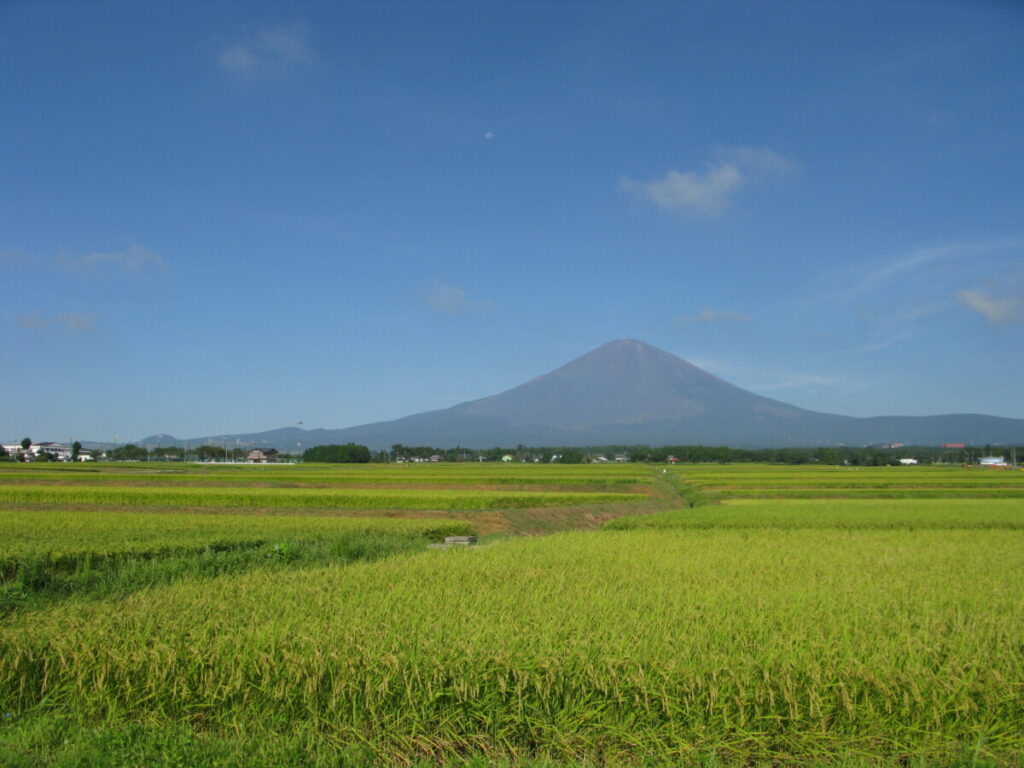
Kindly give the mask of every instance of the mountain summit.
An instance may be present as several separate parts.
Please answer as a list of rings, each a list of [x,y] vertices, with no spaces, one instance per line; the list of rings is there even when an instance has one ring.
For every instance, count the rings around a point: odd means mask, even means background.
[[[605,424],[638,424],[703,417],[713,414],[769,413],[781,416],[799,415],[800,409],[750,393],[720,379],[676,356],[637,340],[617,340],[605,344],[554,371],[497,395],[457,406],[452,411],[501,419],[517,425],[540,425],[586,431]]]
[[[814,412],[745,391],[671,354],[637,340],[611,341],[551,372],[496,395],[396,420],[334,430],[286,428],[262,433],[191,439],[240,441],[286,450],[353,441],[378,450],[394,444],[479,448],[522,444],[536,446],[571,446],[629,444],[668,445],[695,444],[764,447],[877,444],[891,442],[930,445],[953,441],[974,444],[1024,442],[1024,420],[970,414],[918,417],[891,416],[859,418]]]

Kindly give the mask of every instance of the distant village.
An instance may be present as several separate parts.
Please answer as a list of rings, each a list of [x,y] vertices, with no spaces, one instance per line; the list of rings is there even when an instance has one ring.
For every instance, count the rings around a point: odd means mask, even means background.
[[[75,443],[71,445],[54,442],[48,442],[34,443],[27,440],[20,443],[4,444],[0,447],[3,451],[3,456],[8,459],[22,462],[35,461],[59,461],[63,462],[78,461],[92,461],[103,456],[93,451],[81,448],[80,444]]]
[[[460,448],[444,449],[426,446],[413,447],[396,444],[389,449],[372,452],[364,446],[318,446],[294,453],[280,452],[274,448],[229,447],[225,445],[173,446],[153,446],[129,444],[105,448],[84,448],[81,443],[35,442],[26,437],[20,443],[3,443],[0,460],[23,462],[64,462],[127,461],[270,464],[303,462],[412,464],[450,462],[468,462],[600,464],[638,462],[653,463],[741,463],[746,462],[792,464],[814,463],[857,466],[910,466],[920,464],[955,464],[997,469],[1018,468],[1018,456],[1024,457],[1024,446],[972,446],[962,443],[947,443],[940,446],[910,446],[899,443],[863,447],[843,446],[804,448],[756,449],[704,446],[639,446],[532,448],[521,445],[514,449],[497,448],[478,450]]]
[[[191,453],[184,449],[148,450],[143,447],[130,444],[107,450],[84,448],[78,441],[68,444],[56,442],[43,442],[35,443],[27,438],[19,443],[2,444],[0,457],[19,462],[45,461],[68,462],[111,461],[197,461],[201,462],[220,461],[255,463],[273,463],[279,461],[280,453],[272,448],[234,451],[215,446],[201,446]],[[287,455],[288,459],[295,460],[295,456]]]

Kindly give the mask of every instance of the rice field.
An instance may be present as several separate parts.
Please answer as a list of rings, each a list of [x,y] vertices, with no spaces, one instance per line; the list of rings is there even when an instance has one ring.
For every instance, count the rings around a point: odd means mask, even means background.
[[[645,466],[633,464],[613,464],[600,466],[548,464],[391,464],[347,465],[301,464],[296,465],[192,464],[145,462],[96,465],[33,464],[0,470],[0,485],[93,485],[136,486],[140,485],[177,486],[317,487],[324,488],[363,487],[413,488],[417,487],[478,488],[511,486],[539,490],[563,487],[601,488],[610,489],[634,485],[647,486],[651,481],[651,473]]]
[[[514,491],[508,492],[448,490],[378,489],[370,490],[332,489],[256,488],[183,488],[102,486],[47,487],[39,485],[0,487],[0,506],[48,505],[84,507],[140,507],[284,509],[349,510],[469,510],[514,509],[641,501],[647,498],[642,494],[595,492],[573,492]]]
[[[880,498],[815,500],[789,497],[785,499],[771,500],[731,499],[725,502],[665,511],[652,514],[617,518],[605,524],[608,529],[621,530],[645,528],[805,528],[862,529],[896,528],[913,529],[989,529],[1024,530],[1024,500],[997,498],[954,498],[944,497],[929,499],[917,497],[896,502]]]
[[[869,497],[892,489],[881,468],[847,479],[846,468],[732,467],[475,467],[429,466],[431,489],[387,486],[407,468],[359,468],[375,487],[270,487],[281,494],[360,491],[486,494],[466,476],[512,492],[608,494],[610,486],[642,497],[626,502],[575,506],[620,512],[604,529],[496,539],[476,548],[429,550],[422,542],[496,512],[461,511],[467,518],[374,517],[371,510],[221,507],[149,505],[163,494],[225,494],[233,485],[114,483],[83,484],[0,482],[0,491],[125,492],[110,509],[58,509],[60,501],[0,513],[6,557],[159,551],[166,546],[209,550],[209,542],[314,542],[342,535],[393,535],[420,542],[371,557],[331,558],[330,553],[292,563],[260,558],[233,572],[190,571],[144,588],[79,593],[15,608],[0,624],[0,765],[416,765],[1012,766],[1024,758],[1024,500],[1000,497],[970,469],[894,468],[900,488],[971,493],[971,497]],[[730,482],[783,493],[857,482],[868,496],[741,498],[730,494]],[[549,516],[553,528],[576,525],[559,507],[507,508],[501,514]],[[253,484],[289,470],[254,468]],[[268,487],[237,488],[257,495]],[[217,504],[236,503],[229,492]]]
[[[1017,470],[1001,470],[944,466],[855,467],[810,465],[780,466],[731,464],[727,465],[699,465],[673,468],[669,471],[680,481],[697,488],[710,499],[761,498],[994,498],[1024,498],[1024,472]]]
[[[352,518],[307,516],[203,515],[158,515],[146,512],[0,511],[0,574],[11,576],[23,562],[44,557],[56,567],[69,566],[90,558],[94,560],[128,554],[140,557],[153,557],[169,553],[288,542],[306,542],[356,534],[384,534],[438,540],[448,535],[465,535],[474,532],[470,523],[452,520]]]

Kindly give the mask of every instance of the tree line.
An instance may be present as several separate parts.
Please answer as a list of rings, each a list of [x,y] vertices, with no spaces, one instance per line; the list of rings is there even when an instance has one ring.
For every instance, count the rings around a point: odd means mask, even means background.
[[[1024,458],[1024,446],[995,446],[989,445],[946,448],[933,446],[861,447],[842,446],[833,447],[751,449],[720,446],[686,445],[667,446],[619,445],[580,447],[495,447],[487,449],[449,448],[395,444],[386,450],[372,451],[366,446],[350,443],[343,445],[326,445],[309,448],[299,456],[289,453],[278,454],[277,460],[342,463],[392,462],[406,460],[461,462],[501,461],[507,455],[517,462],[578,464],[623,456],[630,462],[664,463],[673,459],[681,463],[727,463],[818,464],[868,466],[897,465],[902,458],[914,458],[920,463],[973,464],[981,457],[991,455]],[[179,446],[159,446],[151,449],[130,443],[106,451],[105,458],[114,461],[245,461],[248,453],[246,448],[208,445],[186,448]],[[76,441],[72,455],[76,457],[82,445]],[[0,458],[17,461],[18,455],[4,456],[0,452]],[[52,456],[45,454],[35,460],[53,460]],[[30,442],[27,438],[22,443],[26,451]]]
[[[649,446],[645,445],[610,445],[579,447],[496,447],[482,450],[457,447],[446,449],[428,446],[407,446],[396,443],[388,450],[375,453],[375,461],[413,460],[429,460],[435,456],[442,461],[500,461],[506,455],[520,462],[571,463],[586,463],[604,458],[610,461],[621,455],[631,462],[663,463],[673,459],[681,463],[721,463],[820,464],[866,466],[882,466],[896,464],[903,458],[914,459],[921,463],[972,464],[983,456],[993,455],[1010,457],[1013,450],[1024,460],[1024,447],[982,445],[951,448],[932,446],[865,447],[850,446],[756,449],[698,445]]]

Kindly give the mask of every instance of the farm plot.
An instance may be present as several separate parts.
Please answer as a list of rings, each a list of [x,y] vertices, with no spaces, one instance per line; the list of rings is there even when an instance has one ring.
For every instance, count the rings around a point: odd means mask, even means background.
[[[671,471],[677,480],[698,489],[709,499],[770,498],[790,499],[803,498],[891,498],[895,499],[964,498],[1024,499],[1024,472],[951,467],[865,467],[730,465],[698,465],[693,467],[675,467]]]
[[[310,488],[406,488],[499,489],[511,486],[521,490],[631,490],[631,486],[645,487],[651,484],[651,473],[647,468],[637,465],[610,465],[599,467],[556,465],[434,465],[430,464],[410,465],[218,465],[146,463],[131,465],[104,465],[81,470],[57,471],[45,465],[0,471],[0,485],[38,485],[145,486],[178,487],[184,486]]]
[[[372,559],[400,551],[423,548],[428,540],[473,533],[473,526],[465,521],[250,515],[156,515],[149,513],[66,511],[0,511],[0,615],[73,594],[121,593],[190,576],[213,575],[262,568]]]
[[[639,501],[647,498],[642,494],[595,492],[591,493],[527,491],[497,492],[452,490],[434,491],[420,490],[362,489],[227,488],[91,486],[60,487],[36,485],[0,487],[0,506],[50,505],[92,507],[141,507],[285,509],[348,510],[469,510],[514,509]]]
[[[0,573],[5,572],[10,564],[31,557],[45,556],[56,562],[76,562],[87,557],[100,558],[120,554],[151,555],[165,552],[278,541],[314,540],[354,533],[385,533],[436,539],[451,535],[472,533],[471,524],[461,521],[300,516],[212,515],[155,515],[142,512],[20,511],[0,511]]]
[[[481,533],[543,533],[570,528],[595,528],[610,518],[668,508],[678,501],[671,490],[643,466],[463,465],[213,465],[146,463],[138,464],[105,464],[88,467],[12,466],[0,472],[0,509],[178,512],[409,517],[440,517],[468,520]]]
[[[18,576],[0,589],[0,713],[0,765],[78,764],[90,750],[111,764],[272,766],[413,764],[618,765],[1010,766],[1023,763],[1024,502],[992,497],[993,484],[1016,491],[1016,476],[956,470],[704,466],[654,470],[643,467],[301,467],[92,468],[73,474],[100,481],[66,483],[57,469],[11,473],[55,481],[0,483],[0,494],[36,494],[29,508],[0,509],[0,538]],[[424,537],[470,530],[540,532],[599,524],[618,516],[605,530],[490,541],[478,549],[426,551]],[[459,499],[559,498],[554,506],[458,509]],[[338,498],[387,498],[416,499],[403,509],[340,508]],[[969,493],[975,498],[871,498],[894,488]],[[843,483],[857,491],[814,500],[786,497],[809,490],[844,491]],[[737,499],[737,491],[767,489],[777,498]],[[450,500],[434,511],[414,505]]]
[[[1003,499],[947,498],[931,499],[817,499],[729,500],[719,504],[709,504],[643,515],[618,518],[605,524],[606,528],[618,530],[649,528],[813,528],[867,529],[872,528],[937,529],[1007,529],[1024,530],[1024,501]]]
[[[1024,758],[1020,688],[1024,675],[1024,538],[1016,531],[791,531],[680,530],[584,533],[505,541],[480,550],[405,555],[374,563],[271,575],[256,573],[138,593],[122,601],[69,604],[17,617],[0,628],[0,706],[20,722],[61,715],[113,729],[143,722],[136,738],[159,740],[162,728],[185,726],[192,744],[218,744],[265,766],[301,748],[304,760],[327,762],[346,745],[371,762],[403,765],[421,757],[438,764],[467,755],[572,762],[597,755],[607,764],[716,761],[726,764],[829,762],[852,756],[895,764],[951,765],[961,759],[1010,765]]]

